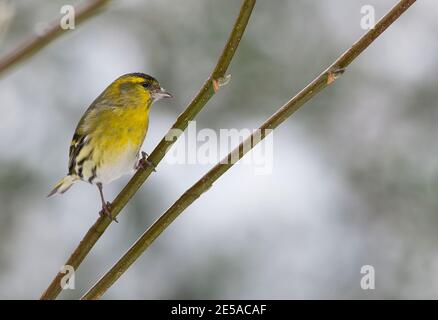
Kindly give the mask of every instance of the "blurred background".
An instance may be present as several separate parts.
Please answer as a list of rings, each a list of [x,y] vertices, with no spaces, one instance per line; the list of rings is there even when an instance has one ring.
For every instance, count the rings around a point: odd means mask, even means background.
[[[438,125],[438,41],[438,2],[429,0],[419,1],[353,63],[341,79],[308,103],[274,133],[273,173],[257,176],[250,164],[237,164],[178,218],[103,297],[107,299],[241,299],[438,298],[438,258],[436,244],[438,240]],[[106,9],[56,40],[33,57],[0,76],[0,299],[37,299],[97,217],[100,203],[96,187],[80,182],[63,196],[45,198],[54,183],[66,174],[69,144],[77,122],[86,108],[110,82],[122,74],[141,71],[153,75],[175,96],[174,100],[154,104],[148,136],[143,149],[150,153],[209,75],[227,39],[242,1],[192,0],[111,1]],[[386,13],[397,0],[259,0],[230,70],[232,78],[197,117],[197,129],[255,128],[330,64],[365,32],[360,25],[362,5],[375,5],[377,19]],[[60,299],[79,298],[179,196],[212,166],[197,164],[168,164],[165,159],[119,217],[119,223],[111,225],[76,273],[76,289],[62,291]],[[31,34],[45,27],[44,23],[58,17],[63,4],[79,5],[84,1],[1,1],[0,6],[0,55],[7,54]],[[372,265],[375,269],[375,290],[361,290],[361,266]],[[129,175],[106,187],[106,196],[112,200],[129,179]]]

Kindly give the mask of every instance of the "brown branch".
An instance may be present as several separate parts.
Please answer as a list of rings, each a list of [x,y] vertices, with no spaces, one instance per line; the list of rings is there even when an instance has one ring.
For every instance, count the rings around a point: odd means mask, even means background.
[[[214,85],[224,77],[245,30],[255,4],[256,0],[244,0],[237,18],[226,45],[221,55],[213,72],[195,97],[190,103],[182,114],[178,118],[168,133],[160,142],[147,159],[156,166],[163,159],[166,153],[177,139],[173,133],[181,134],[188,127],[188,122],[194,119],[215,93]],[[94,245],[112,221],[106,217],[100,217],[89,230],[65,264],[71,266],[76,270]],[[153,167],[147,167],[136,172],[136,173],[111,204],[111,216],[116,217],[153,171]],[[41,299],[55,299],[61,291],[60,282],[64,274],[58,273],[41,297]],[[166,139],[171,134],[175,137],[173,140]]]
[[[217,164],[180,197],[138,240],[134,244],[112,268],[84,295],[82,299],[98,299],[113,285],[153,242],[183,211],[212,186],[215,181],[220,177],[239,159],[251,149],[273,129],[277,127],[293,114],[299,108],[334,81],[354,59],[358,56],[381,34],[413,4],[417,0],[402,0],[386,15],[379,21],[375,27],[363,36],[349,49],[337,59],[334,63],[260,126],[259,131],[254,133],[243,142],[226,157]]]
[[[28,58],[43,48],[66,31],[60,25],[60,19],[58,18],[50,22],[46,30],[42,34],[34,35],[32,36],[11,52],[0,58],[0,74]],[[110,0],[90,0],[84,5],[76,9],[75,20],[76,25],[91,17],[101,9]]]

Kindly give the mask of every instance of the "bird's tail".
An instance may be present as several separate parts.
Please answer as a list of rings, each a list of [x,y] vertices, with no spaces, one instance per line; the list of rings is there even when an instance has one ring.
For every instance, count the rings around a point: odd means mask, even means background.
[[[76,176],[68,175],[62,179],[57,183],[53,189],[47,196],[48,197],[49,197],[55,194],[62,194],[68,190],[78,179]]]

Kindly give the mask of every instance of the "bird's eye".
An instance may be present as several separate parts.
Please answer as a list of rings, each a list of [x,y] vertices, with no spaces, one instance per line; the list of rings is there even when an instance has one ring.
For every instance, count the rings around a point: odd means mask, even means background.
[[[149,89],[151,87],[151,83],[146,81],[147,82],[143,82],[142,85],[145,89]]]

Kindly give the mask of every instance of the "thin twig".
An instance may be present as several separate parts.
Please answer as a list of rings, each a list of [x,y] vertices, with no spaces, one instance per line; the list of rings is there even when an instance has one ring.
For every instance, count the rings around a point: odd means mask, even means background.
[[[214,85],[212,85],[224,77],[245,30],[255,4],[256,0],[244,0],[227,43],[221,55],[213,72],[195,97],[190,103],[185,110],[177,119],[173,126],[149,156],[148,160],[156,166],[164,157],[166,153],[177,139],[180,134],[187,128],[189,121],[193,120],[210,99],[215,94]],[[71,266],[76,270],[94,245],[98,240],[112,221],[106,217],[99,217],[95,223],[89,230],[65,264]],[[136,172],[136,173],[111,204],[111,216],[116,217],[153,171],[153,166],[149,166]],[[55,299],[61,290],[60,282],[64,274],[59,272],[41,297],[41,299]],[[168,139],[171,132],[174,139],[172,140]]]
[[[60,25],[60,19],[54,19],[41,34],[37,34],[32,36],[11,52],[0,58],[0,74],[36,53],[48,44],[66,31]],[[75,23],[76,25],[91,17],[101,9],[109,0],[90,0],[84,5],[75,10]]]
[[[336,79],[354,59],[358,56],[385,30],[411,6],[417,0],[402,0],[385,16],[379,21],[375,27],[363,36],[349,49],[343,54],[327,69],[260,126],[259,132],[254,133],[243,142],[226,157],[217,164],[180,197],[139,239],[135,243],[111,269],[84,295],[81,299],[99,299],[141,255],[151,244],[182,212],[211,187],[213,183],[229,169],[235,163],[234,159],[239,159],[253,147],[270,132],[281,124],[299,108]]]

